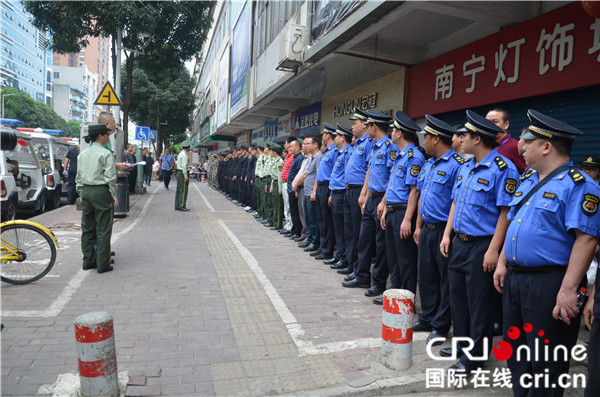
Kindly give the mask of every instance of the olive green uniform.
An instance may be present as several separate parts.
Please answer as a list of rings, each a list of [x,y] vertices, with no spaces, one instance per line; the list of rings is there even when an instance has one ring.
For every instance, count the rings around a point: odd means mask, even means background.
[[[78,156],[78,168],[76,178],[76,190],[81,197],[82,205],[82,218],[81,222],[82,228],[81,247],[83,255],[83,269],[85,270],[97,267],[99,272],[110,267],[111,256],[110,237],[111,239],[113,197],[116,197],[116,184],[117,176],[113,153],[94,141],[89,147]],[[93,250],[96,239],[98,240],[97,250]]]
[[[177,184],[175,202],[175,209],[177,210],[182,208],[186,208],[187,198],[188,193],[189,177],[187,181],[184,181],[188,174],[189,164],[189,158],[187,150],[182,149],[177,157],[176,164],[176,176]]]
[[[283,204],[282,197],[279,193],[282,189],[282,180],[281,173],[284,165],[284,161],[280,156],[272,158],[271,177],[271,186],[273,191],[270,198],[272,209],[272,218],[270,218],[272,225],[278,229],[282,228],[282,224]]]
[[[260,154],[257,160],[255,171],[255,187],[257,203],[256,206],[256,210],[260,216],[264,216],[264,199],[265,195],[264,190],[264,181],[263,179],[264,173],[263,173],[265,161],[265,157],[264,153]]]

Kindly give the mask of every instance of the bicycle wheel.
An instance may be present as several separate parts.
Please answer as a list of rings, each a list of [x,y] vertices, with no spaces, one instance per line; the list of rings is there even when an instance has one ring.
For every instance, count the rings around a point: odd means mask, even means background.
[[[1,234],[2,251],[1,258],[1,280],[8,283],[20,285],[33,282],[45,276],[51,269],[55,263],[56,255],[56,247],[50,236],[43,230],[35,226],[27,224],[11,224],[1,228]],[[12,260],[6,259],[13,255],[7,248],[15,252],[19,255],[19,259]]]

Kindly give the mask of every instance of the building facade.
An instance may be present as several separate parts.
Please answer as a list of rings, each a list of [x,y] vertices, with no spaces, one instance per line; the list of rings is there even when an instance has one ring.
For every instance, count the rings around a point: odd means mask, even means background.
[[[19,1],[13,1],[1,0],[0,5],[0,73],[1,85],[19,89],[29,94],[34,100],[43,102],[52,107],[52,76],[52,53],[49,49],[48,43],[51,38],[48,34],[35,28],[29,21],[30,16],[24,11],[23,3]]]
[[[97,115],[95,114],[93,102],[97,96],[98,78],[98,74],[90,72],[84,64],[76,67],[62,66],[54,66],[54,82],[53,86],[54,90],[54,108],[55,112],[68,121],[73,120],[81,122],[95,122]]]
[[[573,153],[575,162],[600,150],[600,109],[599,88],[600,20],[586,13],[580,2],[463,2],[257,1],[235,2],[224,1],[215,8],[213,30],[200,54],[196,70],[198,102],[193,127],[199,144],[233,137],[239,142],[269,139],[281,141],[291,135],[304,136],[320,133],[323,122],[350,124],[348,118],[353,106],[390,114],[401,109],[424,126],[424,114],[432,114],[452,123],[464,122],[467,107],[484,114],[492,107],[504,107],[514,114],[509,132],[516,137],[526,123],[526,109],[533,108],[577,126],[585,135],[576,141]]]

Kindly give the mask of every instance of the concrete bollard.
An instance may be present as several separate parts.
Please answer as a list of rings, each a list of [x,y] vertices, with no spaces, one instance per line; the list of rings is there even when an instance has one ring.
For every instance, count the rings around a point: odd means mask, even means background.
[[[415,295],[411,291],[400,289],[389,289],[384,292],[383,301],[382,330],[382,362],[389,368],[395,370],[404,370],[410,368],[412,364],[413,317],[414,315],[414,299]]]
[[[119,391],[116,352],[113,323],[112,317],[107,312],[90,312],[77,317],[75,321],[75,329],[78,360],[78,369],[80,377],[81,392],[84,397],[119,397]]]

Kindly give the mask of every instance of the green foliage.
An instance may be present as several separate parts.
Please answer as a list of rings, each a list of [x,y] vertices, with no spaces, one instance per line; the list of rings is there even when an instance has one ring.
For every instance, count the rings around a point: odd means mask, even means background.
[[[170,66],[159,69],[160,64],[155,64],[151,70],[147,71],[140,67],[135,67],[132,74],[133,80],[133,93],[130,108],[130,116],[136,124],[148,126],[152,129],[158,130],[157,122],[167,122],[167,125],[160,125],[160,140],[164,142],[168,136],[173,135],[173,142],[180,142],[186,139],[185,130],[191,125],[191,117],[194,107],[194,99],[193,92],[194,82],[185,66],[181,64],[175,67]]]
[[[54,129],[66,131],[67,125],[66,121],[61,117],[52,109],[44,103],[39,101],[35,101],[26,93],[20,90],[10,87],[6,87],[1,91],[2,95],[16,93],[23,93],[20,95],[13,95],[5,98],[4,103],[4,117],[6,118],[19,120],[23,122],[23,127],[35,128],[39,127],[45,129]]]
[[[148,70],[171,68],[176,68],[192,58],[202,47],[212,23],[211,15],[215,2],[205,1],[35,1],[24,2],[25,10],[33,16],[33,24],[40,29],[50,31],[53,37],[51,47],[55,53],[69,53],[78,52],[88,44],[86,36],[99,37],[111,37],[115,46],[117,37],[121,36],[126,58],[127,71],[125,80],[127,89],[122,91],[121,98],[124,115],[123,124],[126,132],[130,105],[133,99],[132,90],[133,62],[137,51],[146,55],[138,57]],[[119,70],[113,61],[113,69],[115,73]],[[150,36],[143,39],[140,33],[145,33]],[[123,136],[127,139],[127,133]]]
[[[71,120],[66,123],[66,128],[65,132],[67,137],[73,137],[77,138],[80,137],[80,122],[75,120]]]

